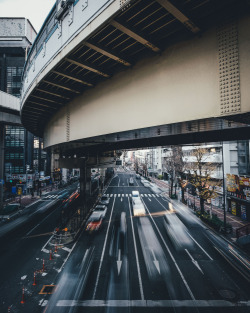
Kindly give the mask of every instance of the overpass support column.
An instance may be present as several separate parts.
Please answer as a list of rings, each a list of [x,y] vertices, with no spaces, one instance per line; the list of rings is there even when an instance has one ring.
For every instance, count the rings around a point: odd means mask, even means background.
[[[101,193],[103,192],[105,180],[105,174],[106,168],[100,168],[100,189]]]
[[[86,214],[88,210],[87,205],[87,201],[88,199],[91,195],[91,169],[86,167],[86,161],[84,161],[84,165],[83,163],[80,169],[80,196],[82,200],[83,206],[84,215]]]
[[[3,124],[0,124],[0,210],[3,206],[3,192],[4,184],[3,186],[4,174],[4,132],[5,134],[4,129],[5,129]]]

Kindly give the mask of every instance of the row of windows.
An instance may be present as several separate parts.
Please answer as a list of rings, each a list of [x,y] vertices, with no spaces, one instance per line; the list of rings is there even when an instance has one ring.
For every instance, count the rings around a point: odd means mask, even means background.
[[[7,146],[5,147],[24,147],[24,141],[20,140],[15,140],[9,141],[10,140],[6,141],[5,145]]]
[[[7,67],[7,93],[11,94],[18,97],[20,96],[21,80],[22,75],[23,67]]]
[[[7,160],[12,159],[24,159],[24,154],[22,153],[6,153],[5,155],[5,159]]]
[[[24,173],[24,167],[18,166],[6,166],[5,164],[5,173],[8,174],[20,174]]]

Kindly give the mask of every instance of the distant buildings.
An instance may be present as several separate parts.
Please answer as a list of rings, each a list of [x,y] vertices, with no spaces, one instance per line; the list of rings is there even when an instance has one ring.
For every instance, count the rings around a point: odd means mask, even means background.
[[[36,37],[36,32],[28,19],[22,18],[0,18],[0,90],[17,97],[20,97],[20,93],[24,63],[30,48]],[[18,183],[26,182],[26,172],[32,170],[35,172],[42,172],[46,171],[46,154],[42,150],[42,143],[41,139],[35,137],[20,125],[5,124],[3,131],[4,131],[4,167],[5,187],[9,190]],[[30,183],[33,184],[33,178]]]

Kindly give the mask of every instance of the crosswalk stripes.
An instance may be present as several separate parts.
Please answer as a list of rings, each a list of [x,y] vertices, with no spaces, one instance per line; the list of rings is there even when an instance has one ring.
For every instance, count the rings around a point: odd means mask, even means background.
[[[42,198],[46,199],[57,199],[58,197],[58,195],[48,195]]]
[[[122,198],[127,197],[132,197],[132,194],[106,194],[104,195],[111,198],[114,197],[118,197]],[[159,197],[157,198],[162,197],[161,195],[157,194],[140,194],[141,197],[146,197],[150,198],[152,197],[154,198]],[[54,197],[54,198],[59,196],[56,195],[49,195],[44,198],[47,198]]]

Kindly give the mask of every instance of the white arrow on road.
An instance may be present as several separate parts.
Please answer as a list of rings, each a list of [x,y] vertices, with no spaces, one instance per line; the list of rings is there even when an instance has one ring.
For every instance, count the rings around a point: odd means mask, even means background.
[[[193,263],[203,275],[204,275],[204,274],[198,263],[192,256],[186,248],[185,250],[187,254],[188,254],[191,259]]]
[[[160,275],[160,270],[159,263],[156,259],[153,249],[151,249],[152,254],[153,256],[153,260],[154,258],[153,262],[156,268]]]
[[[118,271],[118,276],[120,273],[122,263],[121,258],[121,251],[119,248],[118,257],[117,265]]]

